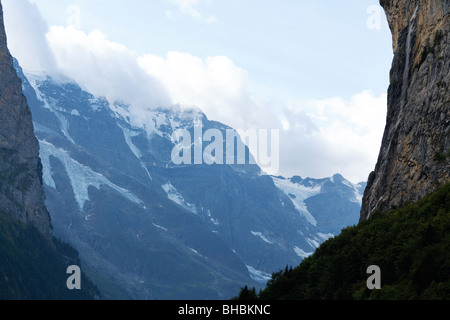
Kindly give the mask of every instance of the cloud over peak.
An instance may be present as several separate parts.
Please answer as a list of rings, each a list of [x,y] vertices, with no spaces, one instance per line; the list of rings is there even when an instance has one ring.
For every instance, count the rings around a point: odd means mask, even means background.
[[[219,55],[202,58],[187,52],[171,51],[162,56],[153,54],[139,54],[116,42],[112,41],[99,29],[88,32],[75,28],[76,25],[47,27],[36,6],[27,0],[3,0],[9,47],[26,71],[45,71],[50,74],[59,72],[75,81],[96,96],[104,96],[112,103],[117,101],[132,105],[130,111],[138,118],[146,118],[148,108],[167,107],[176,104],[186,107],[198,107],[212,120],[219,121],[236,129],[280,129],[280,174],[287,176],[300,175],[320,178],[333,175],[337,171],[353,182],[365,180],[376,162],[385,122],[387,103],[387,96],[383,94],[376,96],[369,91],[357,92],[349,98],[333,97],[327,99],[303,98],[294,99],[272,98],[271,90],[255,90],[253,76],[227,56]],[[199,0],[168,0],[178,7],[179,12],[197,19],[204,18],[197,9],[199,5],[207,2]]]
[[[56,59],[58,68],[61,72],[81,84],[95,95],[105,97],[111,102],[117,101],[142,106],[161,106],[170,104],[171,100],[160,82],[144,71],[137,62],[137,54],[129,50],[121,44],[108,40],[105,34],[98,30],[94,30],[88,34],[73,27],[51,26],[47,39]]]
[[[27,0],[2,0],[6,32],[8,36],[8,47],[12,54],[20,61],[23,68],[32,71],[40,71],[44,70],[49,73],[55,72],[56,67],[56,63],[54,59],[53,54],[46,42],[45,36],[48,31],[48,27],[41,14],[37,6]]]

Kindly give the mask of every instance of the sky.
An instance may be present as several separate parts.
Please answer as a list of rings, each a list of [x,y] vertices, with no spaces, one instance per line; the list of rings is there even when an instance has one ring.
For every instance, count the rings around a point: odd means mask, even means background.
[[[9,49],[26,71],[71,77],[94,95],[106,97],[110,102],[120,101],[144,108],[179,104],[186,107],[198,107],[212,120],[219,121],[236,129],[280,129],[280,168],[275,175],[323,178],[339,173],[354,183],[366,180],[376,163],[386,120],[387,92],[392,56],[392,39],[383,10],[375,0],[164,0],[2,0]]]

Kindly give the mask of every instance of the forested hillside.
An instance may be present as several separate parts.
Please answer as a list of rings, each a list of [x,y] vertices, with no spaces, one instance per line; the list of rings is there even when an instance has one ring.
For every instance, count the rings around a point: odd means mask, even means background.
[[[81,265],[77,252],[71,246],[53,238],[52,243],[47,239],[33,226],[27,226],[11,219],[0,212],[0,300],[84,300],[99,296],[97,289],[82,273],[81,278],[81,290],[71,290],[67,288],[66,282],[70,275],[66,273],[68,265]]]
[[[290,299],[307,299],[318,300],[327,299],[381,299],[385,300],[398,299],[450,299],[450,184],[446,184],[416,203],[397,208],[385,213],[379,212],[374,213],[371,219],[362,222],[358,225],[344,229],[340,235],[322,244],[313,255],[306,259],[296,268],[288,268],[273,275],[266,288],[258,293],[246,288],[241,290],[239,299],[261,299],[265,300]],[[368,290],[366,283],[371,274],[367,274],[367,268],[372,265],[378,265],[381,270],[381,290]]]

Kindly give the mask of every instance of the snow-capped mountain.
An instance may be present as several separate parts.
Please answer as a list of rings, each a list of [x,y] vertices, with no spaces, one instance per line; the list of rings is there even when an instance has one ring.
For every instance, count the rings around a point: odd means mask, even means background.
[[[347,180],[340,174],[337,174],[332,177],[322,179],[302,178],[298,176],[287,179],[283,177],[273,177],[274,184],[289,197],[298,212],[312,225],[316,227],[325,235],[335,236],[344,228],[358,223],[357,214],[360,210],[364,191],[366,187],[366,183],[354,184]]]
[[[179,107],[143,109],[138,112],[131,106],[119,103],[111,104],[103,98],[95,97],[70,80],[57,80],[41,75],[24,74],[16,62],[16,69],[23,82],[23,88],[33,115],[35,133],[39,140],[45,188],[47,199],[46,203],[52,217],[55,235],[71,243],[79,251],[86,272],[98,286],[105,298],[146,299],[227,299],[236,294],[243,285],[263,286],[271,274],[289,265],[296,266],[324,241],[339,232],[344,226],[357,224],[364,185],[352,185],[340,175],[319,180],[296,177],[289,179],[264,175],[256,164],[234,165],[174,165],[171,157],[175,142],[172,135],[176,129],[185,129],[193,133],[198,122],[202,122],[203,130],[214,129],[224,133],[231,128],[223,124],[209,120],[199,109],[186,110]]]

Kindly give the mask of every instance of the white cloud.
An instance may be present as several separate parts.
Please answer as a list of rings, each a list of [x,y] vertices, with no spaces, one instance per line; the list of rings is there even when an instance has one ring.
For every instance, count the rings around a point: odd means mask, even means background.
[[[95,30],[88,34],[72,27],[52,26],[47,36],[48,42],[54,54],[59,70],[65,75],[75,80],[96,96],[104,96],[111,102],[119,101],[145,107],[152,106],[160,106],[170,104],[170,100],[163,86],[139,66],[136,54],[120,44],[109,40],[102,32]]]
[[[281,174],[288,176],[299,174],[322,178],[339,172],[354,182],[364,181],[373,169],[378,155],[385,122],[387,99],[385,94],[375,97],[369,90],[356,94],[347,100],[338,97],[323,100],[311,99],[300,102],[287,102],[284,110],[279,110],[264,95],[254,96],[250,89],[250,78],[246,71],[238,67],[227,57],[210,57],[204,60],[186,53],[171,52],[165,57],[146,55],[139,59],[140,65],[148,72],[165,85],[173,102],[187,106],[196,106],[202,109],[210,119],[219,121],[238,129],[281,129],[280,150]]]
[[[353,96],[348,101],[338,97],[329,99],[319,100],[311,99],[305,102],[289,103],[284,111],[285,118],[289,119],[290,129],[282,133],[281,155],[280,162],[283,169],[283,174],[290,173],[292,174],[297,166],[297,174],[304,174],[315,177],[325,177],[338,172],[354,182],[365,181],[375,165],[379,151],[386,118],[387,98],[386,93],[376,97],[368,90]]]
[[[46,42],[45,35],[48,31],[48,27],[35,4],[31,4],[28,0],[2,0],[3,9],[4,13],[5,27],[8,39],[8,47],[12,55],[18,59],[25,70],[38,71],[46,70],[49,74],[55,72],[55,62],[51,51]]]
[[[246,112],[257,108],[248,91],[248,75],[246,71],[238,67],[229,58],[222,56],[209,57],[204,60],[191,54],[179,52],[170,52],[164,57],[149,55],[145,55],[139,58],[139,64],[151,75],[163,83],[168,91],[173,103],[188,106],[200,107],[210,118],[224,121],[228,124],[238,128],[247,128],[252,120],[252,113]]]
[[[36,7],[25,0],[3,0],[10,47],[26,70],[52,70],[56,68],[67,76],[73,79],[97,96],[105,96],[112,102],[117,100],[135,105],[130,110],[138,117],[144,117],[144,107],[168,106],[177,103],[188,107],[193,106],[201,108],[210,119],[222,122],[237,129],[280,129],[280,174],[287,176],[298,175],[320,178],[339,173],[354,182],[364,181],[374,167],[378,154],[385,123],[387,100],[386,94],[375,96],[369,91],[358,93],[346,100],[339,97],[319,100],[314,99],[276,103],[271,100],[269,92],[254,93],[251,76],[226,56],[214,56],[203,59],[188,53],[170,52],[163,56],[147,54],[141,56],[118,43],[109,40],[102,32],[95,30],[89,33],[70,27],[52,26],[45,39],[44,35],[48,30]],[[189,8],[195,8],[199,0],[176,1],[182,11],[195,17],[195,11],[190,13]]]
[[[324,177],[339,173],[354,182],[364,181],[373,169],[377,158],[385,123],[387,98],[385,94],[376,97],[369,90],[359,93],[346,100],[339,97],[321,100],[309,99],[305,101],[287,102],[284,108],[279,110],[274,103],[262,94],[254,95],[250,89],[251,79],[247,72],[235,65],[231,59],[221,56],[209,57],[204,60],[187,53],[169,52],[165,57],[146,55],[138,59],[140,65],[153,76],[164,84],[168,91],[173,103],[201,108],[210,119],[219,121],[238,129],[280,129],[280,174],[288,176],[303,174],[313,177]]]
[[[178,19],[182,15],[186,15],[198,20],[204,21],[208,23],[212,23],[217,21],[216,17],[212,15],[204,17],[195,7],[200,4],[200,0],[168,0],[177,7],[179,13],[174,13],[170,10],[166,11],[166,15],[169,19],[174,20]],[[208,0],[204,2],[209,4],[212,0]]]

